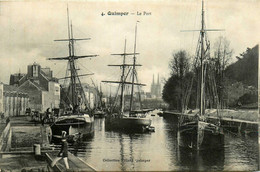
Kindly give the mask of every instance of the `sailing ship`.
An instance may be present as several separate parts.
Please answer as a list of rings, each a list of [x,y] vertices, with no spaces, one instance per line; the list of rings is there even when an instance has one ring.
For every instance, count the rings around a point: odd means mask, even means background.
[[[134,87],[138,85],[140,90],[140,86],[144,86],[144,84],[138,83],[137,76],[136,68],[137,66],[141,66],[140,64],[136,64],[136,55],[140,54],[136,52],[136,42],[137,28],[137,24],[136,22],[135,30],[135,34],[134,53],[126,53],[126,41],[125,39],[124,53],[118,54],[110,54],[113,55],[118,55],[123,57],[123,63],[119,65],[108,65],[110,66],[114,66],[119,67],[122,69],[121,80],[119,81],[103,81],[101,82],[111,83],[115,83],[119,84],[119,86],[118,90],[121,90],[120,101],[119,110],[114,113],[115,106],[112,107],[105,121],[106,128],[110,129],[130,131],[142,131],[140,132],[148,131],[151,127],[151,119],[148,118],[145,110],[142,110],[141,98],[140,91],[139,93],[139,104],[140,108],[135,110],[134,111],[134,106],[138,102],[134,101]],[[125,101],[126,103],[125,96],[125,90],[127,85],[132,87],[131,88],[130,101],[130,106],[128,110],[126,108]],[[126,56],[133,56],[133,63],[131,64],[126,64]],[[129,77],[127,76],[132,75]],[[116,100],[115,103],[117,103]]]
[[[205,115],[205,78],[206,80],[205,74],[207,70],[205,69],[207,65],[206,58],[206,52],[209,48],[209,44],[208,41],[205,41],[206,31],[222,31],[217,29],[205,29],[204,16],[204,3],[202,0],[202,16],[200,34],[200,54],[198,58],[200,58],[200,112],[194,116],[194,119],[179,123],[178,138],[178,142],[180,147],[182,147],[193,150],[219,149],[222,149],[224,145],[224,136],[223,129],[220,125],[220,120],[215,124],[210,122],[206,120]],[[204,47],[204,42],[206,42],[207,47],[205,51]],[[192,30],[195,31],[197,30]]]
[[[68,65],[67,69],[69,76],[65,76],[64,78],[59,78],[61,79],[70,80],[66,82],[70,83],[67,87],[61,88],[61,100],[65,104],[61,104],[64,106],[63,113],[58,116],[53,124],[51,124],[51,133],[53,141],[58,140],[56,136],[60,136],[62,131],[66,131],[68,135],[72,138],[76,135],[80,135],[83,139],[94,134],[94,118],[92,114],[91,115],[91,110],[85,94],[84,89],[82,85],[79,77],[89,75],[91,74],[86,74],[78,75],[78,69],[75,62],[79,59],[86,58],[95,57],[98,55],[89,55],[77,56],[75,55],[74,46],[76,41],[89,40],[90,38],[75,39],[73,36],[73,30],[72,25],[69,21],[69,11],[67,7],[68,29],[68,39],[64,39],[56,40],[54,41],[64,41],[68,42],[69,51],[69,55],[66,57],[48,58],[48,60],[68,60]]]
[[[104,118],[106,116],[105,109],[105,102],[103,102],[103,93],[101,87],[101,83],[100,86],[100,90],[95,84],[92,79],[93,87],[94,85],[96,93],[95,96],[95,100],[94,111],[93,115],[94,113],[94,118]]]

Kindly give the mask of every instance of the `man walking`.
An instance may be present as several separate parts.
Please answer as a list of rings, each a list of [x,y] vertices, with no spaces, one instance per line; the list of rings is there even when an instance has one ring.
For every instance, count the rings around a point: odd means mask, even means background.
[[[68,143],[66,139],[66,132],[64,131],[62,131],[62,145],[61,149],[56,158],[52,161],[51,166],[52,168],[59,160],[63,159],[67,170],[68,168],[69,170],[68,157]]]

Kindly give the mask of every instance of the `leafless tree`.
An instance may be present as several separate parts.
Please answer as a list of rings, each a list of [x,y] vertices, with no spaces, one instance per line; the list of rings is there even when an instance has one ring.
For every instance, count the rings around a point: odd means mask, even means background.
[[[220,103],[221,108],[224,108],[225,105],[224,100],[224,85],[225,79],[224,72],[226,68],[230,62],[233,52],[233,51],[230,47],[230,41],[226,38],[222,36],[219,36],[214,44],[214,52],[215,70],[216,81]]]

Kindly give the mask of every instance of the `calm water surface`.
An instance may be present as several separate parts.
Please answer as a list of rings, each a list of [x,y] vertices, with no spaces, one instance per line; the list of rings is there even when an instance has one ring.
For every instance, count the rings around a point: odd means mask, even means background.
[[[157,116],[152,116],[152,125],[156,128],[154,133],[133,134],[118,132],[106,131],[104,119],[95,119],[95,133],[94,137],[79,145],[75,145],[70,148],[72,153],[81,158],[96,169],[99,170],[108,170],[113,171],[126,170],[131,171],[136,170],[140,171],[145,170],[147,171],[154,170],[209,170],[248,171],[257,170],[258,166],[258,143],[256,137],[237,136],[227,133],[225,136],[225,147],[223,151],[211,151],[196,153],[193,152],[180,150],[177,143],[177,128],[176,123],[171,119],[167,119]]]

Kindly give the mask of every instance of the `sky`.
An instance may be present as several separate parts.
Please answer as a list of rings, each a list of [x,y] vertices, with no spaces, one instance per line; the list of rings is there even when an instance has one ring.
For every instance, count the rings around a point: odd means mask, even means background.
[[[90,78],[97,84],[102,80],[115,80],[119,79],[120,69],[106,66],[109,64],[121,64],[123,59],[119,56],[111,56],[112,53],[123,53],[124,49],[124,41],[127,39],[126,52],[134,52],[135,25],[138,20],[137,29],[137,52],[141,54],[137,56],[137,63],[142,64],[142,67],[138,67],[138,73],[139,81],[147,85],[144,90],[149,91],[154,74],[156,82],[158,73],[162,84],[170,75],[169,63],[173,53],[179,50],[186,50],[192,55],[195,53],[199,32],[180,32],[180,30],[193,29],[200,29],[201,13],[201,0],[168,0],[152,1],[148,0],[144,1],[94,1],[55,1],[0,1],[0,76],[0,82],[8,84],[10,74],[21,72],[22,73],[27,73],[27,65],[37,62],[43,67],[50,67],[54,72],[54,76],[58,78],[64,77],[67,64],[66,61],[48,61],[47,58],[54,57],[63,57],[68,55],[68,45],[64,42],[56,42],[53,40],[67,38],[67,5],[68,3],[70,17],[73,27],[73,33],[75,38],[91,38],[91,40],[75,42],[76,55],[82,55],[95,54],[100,55],[94,58],[82,59],[77,62],[82,73],[95,73],[92,77],[83,77],[82,82],[91,82]],[[260,33],[259,11],[260,1],[256,0],[205,0],[205,20],[207,29],[226,29],[222,32],[210,32],[208,35],[212,46],[219,36],[225,36],[230,42],[230,46],[233,50],[233,61],[236,61],[236,56],[245,51],[247,47],[252,47],[259,43]],[[108,15],[109,12],[121,12],[128,13],[128,15]]]

